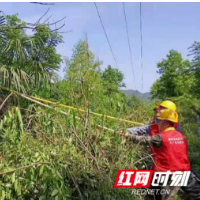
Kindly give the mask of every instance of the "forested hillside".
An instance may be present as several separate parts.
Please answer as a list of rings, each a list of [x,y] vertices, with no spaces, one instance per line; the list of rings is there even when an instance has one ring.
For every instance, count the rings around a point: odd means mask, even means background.
[[[135,96],[141,99],[142,100],[150,100],[151,98],[151,94],[149,92],[143,93],[140,92],[136,90],[127,90],[123,89],[125,90],[120,90],[120,92],[124,93],[126,96],[131,97]]]

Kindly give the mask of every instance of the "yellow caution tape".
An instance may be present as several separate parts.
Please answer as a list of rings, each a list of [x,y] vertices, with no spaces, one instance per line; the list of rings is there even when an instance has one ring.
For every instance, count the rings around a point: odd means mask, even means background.
[[[31,96],[31,98],[42,102],[51,104],[57,106],[69,109],[75,110],[81,112],[87,112],[86,110],[75,108],[71,106],[66,106],[68,105],[61,104],[47,100],[36,97]],[[134,122],[132,121],[119,118],[117,118],[110,116],[97,113],[93,112],[91,112],[89,113],[100,117],[105,117],[105,118],[117,120],[122,122],[126,122],[131,124],[140,125],[144,125],[144,124],[136,122]]]
[[[47,100],[40,98],[32,96],[30,96],[26,95],[28,97],[42,102],[50,104],[61,107],[74,110],[81,112],[88,112],[82,109],[75,108],[71,106],[66,106],[68,105],[61,104]],[[134,122],[132,121],[119,118],[117,118],[110,116],[97,113],[93,112],[91,112],[89,113],[100,117],[104,117],[110,119],[118,120],[119,121],[128,123],[136,125],[144,125],[144,124],[136,122]],[[22,94],[13,90],[0,86],[1,89],[12,92],[12,93],[17,94],[21,96],[25,95],[24,94]]]

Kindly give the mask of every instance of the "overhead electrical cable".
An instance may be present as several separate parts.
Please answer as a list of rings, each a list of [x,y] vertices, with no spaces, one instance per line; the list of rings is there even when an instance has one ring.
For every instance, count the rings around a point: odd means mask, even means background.
[[[94,4],[96,8],[97,13],[99,17],[102,27],[104,31],[105,36],[107,40],[109,46],[114,60],[117,67],[118,68],[119,68],[114,54],[112,48],[108,37],[106,31],[101,17],[96,3],[94,1]]]
[[[127,20],[125,8],[125,4],[123,1],[123,7],[124,15],[126,26],[127,37],[129,48],[130,59],[132,68],[133,76],[134,83],[135,85],[135,90],[136,88],[135,79],[134,68],[133,63],[132,52],[130,42],[129,32]]]

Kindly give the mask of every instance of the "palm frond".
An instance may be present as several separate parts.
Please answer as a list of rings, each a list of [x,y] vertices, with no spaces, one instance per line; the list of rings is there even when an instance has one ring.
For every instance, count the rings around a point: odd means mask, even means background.
[[[30,78],[28,74],[24,71],[20,69],[16,69],[12,67],[6,67],[5,65],[1,65],[3,66],[0,66],[0,75],[2,78],[2,82],[1,84],[6,87],[10,86],[12,89],[16,89],[17,91],[21,91],[25,93],[27,88],[29,87]]]
[[[1,11],[0,12],[0,26],[6,25],[5,24],[6,21],[4,13]]]
[[[6,21],[4,13],[1,11],[0,12],[0,27],[3,26],[6,24]],[[5,40],[5,36],[4,31],[1,30],[1,27],[0,30],[0,39]]]

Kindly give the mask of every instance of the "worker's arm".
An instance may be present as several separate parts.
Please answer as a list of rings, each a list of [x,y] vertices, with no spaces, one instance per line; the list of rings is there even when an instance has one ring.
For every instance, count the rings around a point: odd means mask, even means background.
[[[143,135],[148,134],[149,136],[150,132],[150,126],[151,128],[150,123],[149,125],[145,125],[136,127],[129,128],[125,131],[128,133],[134,135]]]
[[[160,134],[157,134],[152,137],[150,136],[141,136],[133,135],[129,135],[129,138],[134,142],[142,142],[140,143],[145,144],[159,148],[160,146],[161,148],[162,142],[162,138]]]

